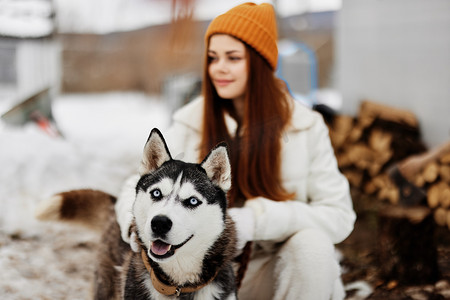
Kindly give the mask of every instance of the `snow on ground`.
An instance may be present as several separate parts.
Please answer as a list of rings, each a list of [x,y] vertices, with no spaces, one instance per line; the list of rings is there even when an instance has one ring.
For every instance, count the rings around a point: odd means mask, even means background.
[[[0,230],[0,266],[2,270],[0,274],[0,298],[11,300],[46,299],[58,300],[68,299],[75,300],[90,299],[91,287],[93,279],[95,264],[96,242],[98,237],[81,228],[68,228],[52,224],[45,226],[45,233],[34,237],[26,238],[11,236]]]

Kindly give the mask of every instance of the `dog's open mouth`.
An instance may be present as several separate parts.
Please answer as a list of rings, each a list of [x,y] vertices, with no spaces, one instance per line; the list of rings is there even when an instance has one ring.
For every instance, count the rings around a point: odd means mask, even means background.
[[[150,254],[156,258],[161,259],[167,258],[175,254],[175,251],[185,245],[193,236],[192,234],[190,237],[186,239],[183,243],[176,245],[172,245],[164,242],[160,240],[156,240],[150,243]]]

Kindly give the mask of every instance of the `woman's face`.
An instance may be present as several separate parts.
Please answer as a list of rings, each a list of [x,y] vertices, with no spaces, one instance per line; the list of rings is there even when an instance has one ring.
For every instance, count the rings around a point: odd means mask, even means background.
[[[219,96],[225,99],[240,100],[244,100],[245,91],[247,84],[248,74],[246,48],[242,42],[226,34],[215,34],[210,39],[208,51],[208,59],[209,63],[208,68],[209,75],[216,90]]]

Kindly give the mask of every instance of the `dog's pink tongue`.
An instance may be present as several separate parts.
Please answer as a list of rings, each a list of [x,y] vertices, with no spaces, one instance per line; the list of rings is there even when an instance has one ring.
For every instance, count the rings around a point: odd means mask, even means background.
[[[171,245],[158,240],[151,243],[151,250],[154,254],[159,255],[164,255],[171,249]]]

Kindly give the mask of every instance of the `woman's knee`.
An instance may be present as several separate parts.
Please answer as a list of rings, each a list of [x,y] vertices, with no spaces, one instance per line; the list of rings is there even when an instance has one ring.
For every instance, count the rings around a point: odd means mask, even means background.
[[[338,262],[335,255],[334,246],[330,239],[323,232],[313,229],[306,229],[297,233],[284,243],[277,255],[277,262],[274,269],[276,285],[274,299],[329,299],[332,294],[336,284],[336,280],[339,280],[340,270]]]
[[[298,232],[288,239],[283,246],[287,250],[292,250],[297,254],[302,253],[309,254],[310,251],[317,254],[328,255],[334,255],[334,245],[326,234],[319,230],[315,229],[305,229]]]
[[[335,254],[335,249],[333,244],[326,234],[319,230],[315,229],[306,229],[296,233],[284,243],[278,254],[281,260],[282,260],[286,263],[297,265],[297,268],[308,269],[313,269],[317,270],[317,268],[325,270],[328,269],[334,276],[338,277],[339,271],[339,266]]]

